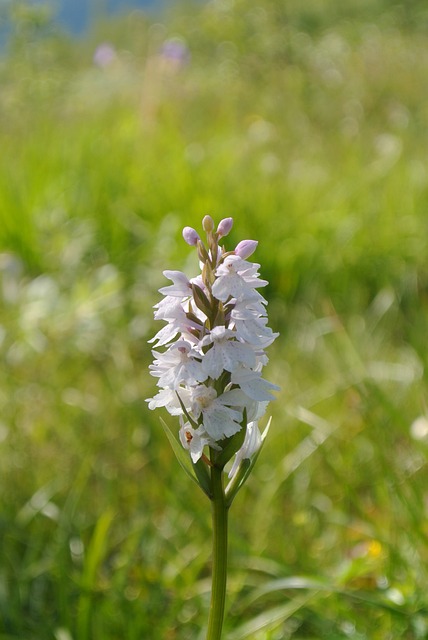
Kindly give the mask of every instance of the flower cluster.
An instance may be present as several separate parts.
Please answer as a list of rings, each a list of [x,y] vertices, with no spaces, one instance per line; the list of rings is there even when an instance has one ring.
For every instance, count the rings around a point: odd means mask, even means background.
[[[212,453],[221,452],[236,434],[241,433],[240,448],[232,450],[231,456],[237,451],[235,462],[231,471],[232,475],[243,458],[249,458],[259,448],[261,440],[258,423],[272,397],[271,391],[279,388],[262,378],[262,368],[268,361],[265,350],[278,336],[268,327],[265,306],[267,302],[257,290],[268,283],[259,277],[259,265],[246,260],[256,249],[258,242],[244,239],[231,251],[225,251],[218,242],[231,231],[233,218],[222,219],[215,232],[211,216],[205,216],[202,223],[208,239],[205,245],[194,228],[185,227],[182,234],[186,242],[197,249],[202,274],[189,280],[183,272],[166,270],[162,273],[173,283],[160,289],[164,297],[155,307],[155,318],[167,323],[150,342],[154,343],[154,361],[150,368],[150,373],[158,379],[159,393],[147,400],[150,408],[165,407],[170,414],[179,416],[181,444],[189,451],[194,464],[201,458],[208,461],[203,448],[208,446]]]

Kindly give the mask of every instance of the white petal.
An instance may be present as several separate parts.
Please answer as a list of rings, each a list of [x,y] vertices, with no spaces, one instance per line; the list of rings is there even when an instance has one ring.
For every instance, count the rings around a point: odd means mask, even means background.
[[[181,426],[179,433],[180,440],[184,448],[189,451],[193,462],[195,463],[201,458],[205,444],[208,444],[209,438],[204,439],[198,431],[193,429],[187,422]]]
[[[182,412],[175,392],[169,389],[162,389],[152,398],[147,399],[148,405],[151,410],[155,409],[159,407],[165,407],[171,415],[178,415]]]
[[[242,368],[232,373],[231,381],[239,385],[244,392],[251,398],[259,402],[273,400],[274,396],[269,392],[275,390],[279,390],[279,387],[263,379],[260,373]]]
[[[179,328],[178,328],[171,323],[159,330],[153,338],[149,340],[149,343],[155,343],[155,346],[160,347],[158,346],[163,346],[172,341],[176,337],[179,332]]]
[[[217,345],[213,345],[213,347],[207,351],[202,360],[202,368],[205,374],[213,379],[217,379],[222,373],[224,369],[223,364],[223,360],[221,350],[217,348],[216,349]]]
[[[232,467],[229,472],[229,478],[233,477],[243,459],[250,459],[254,453],[258,451],[262,443],[261,435],[256,422],[250,422],[247,427],[244,443],[237,453]]]
[[[229,408],[216,404],[203,412],[203,425],[208,434],[216,441],[232,435],[240,431],[241,425],[233,419],[233,416],[237,414],[237,412],[227,409]]]
[[[166,270],[163,273],[168,279],[173,281],[173,285],[169,285],[158,290],[164,295],[182,297],[186,297],[191,295],[191,286],[189,280],[185,274],[179,271]]]

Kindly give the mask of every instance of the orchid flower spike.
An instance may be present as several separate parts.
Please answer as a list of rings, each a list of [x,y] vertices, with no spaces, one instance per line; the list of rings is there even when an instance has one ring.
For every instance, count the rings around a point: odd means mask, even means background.
[[[214,222],[211,216],[205,216],[202,225],[207,237],[205,244],[195,229],[188,227],[183,228],[183,236],[186,243],[196,248],[202,273],[190,279],[179,271],[165,270],[164,275],[173,283],[160,289],[164,297],[156,306],[155,318],[163,320],[167,323],[154,337],[153,363],[149,371],[157,380],[158,392],[147,400],[150,409],[164,407],[173,416],[178,416],[180,424],[179,439],[189,454],[193,465],[213,464],[222,468],[237,454],[229,475],[234,476],[244,462],[256,454],[261,444],[258,422],[278,387],[262,377],[262,370],[268,360],[264,350],[279,336],[267,326],[266,301],[258,290],[269,284],[259,276],[259,265],[246,260],[257,248],[257,240],[242,240],[232,252],[219,245],[220,240],[231,231],[233,218],[222,219],[214,233]]]

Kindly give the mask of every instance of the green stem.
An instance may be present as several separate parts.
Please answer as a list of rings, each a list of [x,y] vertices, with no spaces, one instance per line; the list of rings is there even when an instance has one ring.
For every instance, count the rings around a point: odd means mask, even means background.
[[[228,508],[225,497],[223,482],[223,470],[213,465],[211,472],[212,504],[213,539],[212,572],[212,588],[207,635],[206,640],[220,640],[221,636],[224,616],[226,593],[227,569],[227,548],[228,526]]]

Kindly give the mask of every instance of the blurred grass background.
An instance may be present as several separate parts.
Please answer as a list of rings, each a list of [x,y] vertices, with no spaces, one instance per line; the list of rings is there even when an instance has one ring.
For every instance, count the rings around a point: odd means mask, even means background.
[[[218,0],[194,6],[177,3],[162,17],[136,12],[98,24],[78,42],[59,32],[44,6],[9,3],[12,26],[8,48],[0,58],[0,487],[0,640],[197,640],[202,637],[209,602],[210,508],[179,468],[155,414],[148,411],[144,399],[154,394],[155,382],[146,371],[152,355],[146,341],[157,331],[151,315],[166,268],[196,272],[197,264],[180,236],[183,225],[199,227],[203,214],[236,219],[227,247],[244,238],[258,239],[262,277],[269,279],[270,326],[282,333],[271,353],[268,377],[283,389],[272,406],[273,426],[256,470],[232,509],[227,640],[318,640],[414,640],[428,638],[427,456],[428,186],[428,11],[424,2],[262,0],[255,5],[239,0]]]

